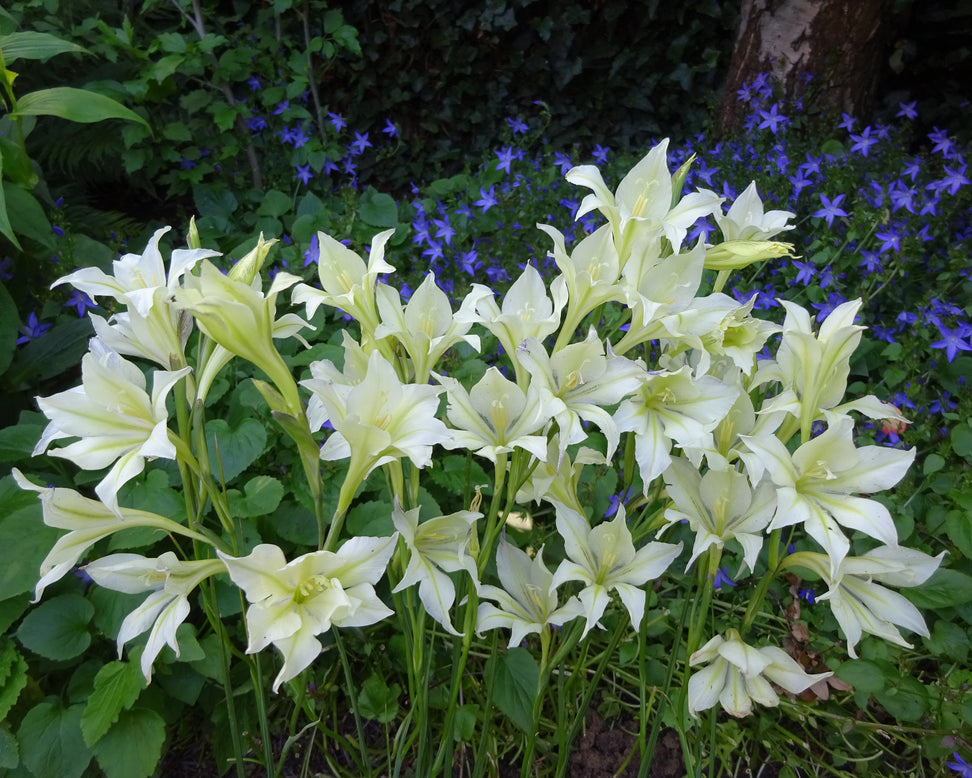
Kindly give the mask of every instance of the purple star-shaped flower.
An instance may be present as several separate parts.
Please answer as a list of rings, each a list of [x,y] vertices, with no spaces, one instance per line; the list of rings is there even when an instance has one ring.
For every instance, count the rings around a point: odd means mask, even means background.
[[[838,216],[843,217],[849,216],[844,209],[840,207],[846,195],[841,193],[832,199],[821,193],[819,196],[824,207],[812,214],[813,217],[822,218],[826,220],[828,227],[832,226],[833,219]]]

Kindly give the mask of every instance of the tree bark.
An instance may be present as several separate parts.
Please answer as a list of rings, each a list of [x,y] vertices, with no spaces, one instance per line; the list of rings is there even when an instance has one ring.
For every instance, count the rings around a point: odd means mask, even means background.
[[[737,128],[747,108],[737,100],[737,91],[761,73],[771,74],[787,99],[801,97],[811,76],[816,82],[814,93],[821,95],[814,107],[825,111],[844,112],[864,118],[872,111],[880,83],[887,70],[891,36],[897,27],[891,16],[892,0],[742,0],[739,31],[731,60],[719,120],[723,132]]]

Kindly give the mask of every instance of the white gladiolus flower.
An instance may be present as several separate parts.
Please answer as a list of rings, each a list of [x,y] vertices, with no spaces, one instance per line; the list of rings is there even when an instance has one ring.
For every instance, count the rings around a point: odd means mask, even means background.
[[[646,596],[642,588],[646,583],[659,577],[681,551],[682,543],[675,545],[652,541],[636,551],[627,525],[624,506],[620,504],[614,519],[591,528],[586,517],[562,505],[557,505],[557,528],[564,541],[567,557],[554,574],[554,588],[567,581],[576,580],[584,583],[585,587],[578,596],[583,606],[586,619],[585,635],[600,619],[608,605],[610,591],[615,590],[628,611],[633,628],[637,630],[644,615]]]
[[[376,594],[374,586],[384,573],[397,541],[397,534],[390,537],[356,537],[349,540],[336,552],[324,551],[311,552],[288,562],[280,547],[260,543],[248,556],[237,558],[218,552],[233,582],[243,590],[250,605],[245,613],[249,640],[247,653],[256,653],[272,643],[283,653],[284,663],[273,684],[274,693],[283,682],[293,678],[312,663],[321,652],[322,646],[316,636],[336,627],[359,627],[372,624],[392,614]]]
[[[87,470],[98,470],[113,464],[109,472],[95,488],[95,492],[111,511],[120,516],[117,498],[118,489],[144,470],[145,459],[157,457],[176,459],[176,448],[169,438],[166,396],[175,384],[190,371],[188,367],[177,371],[155,371],[151,398],[145,391],[145,377],[137,367],[106,347],[98,338],[91,338],[89,352],[82,358],[82,385],[37,401],[40,408],[50,421],[33,453],[37,455],[45,452],[53,441],[70,437],[81,438],[67,446],[50,450],[50,455],[67,459]]]
[[[165,552],[155,560],[135,554],[113,554],[97,560],[85,566],[84,570],[98,585],[116,591],[127,593],[152,592],[139,607],[126,616],[120,628],[117,639],[118,653],[121,658],[124,644],[148,630],[149,636],[140,661],[140,667],[147,682],[151,682],[152,665],[165,644],[169,645],[178,657],[180,652],[176,634],[178,628],[191,611],[188,596],[203,579],[226,571],[223,563],[216,559],[181,561],[171,552]]]
[[[690,666],[706,663],[706,667],[694,673],[689,680],[688,711],[695,718],[699,711],[709,709],[718,702],[730,714],[736,717],[744,717],[752,713],[752,701],[771,708],[778,705],[779,697],[772,687],[771,682],[794,694],[800,693],[819,681],[830,677],[833,673],[807,674],[797,662],[780,648],[771,646],[756,648],[744,643],[735,629],[728,629],[724,637],[716,635],[692,655],[689,661]]]
[[[542,560],[542,546],[532,560],[525,552],[508,543],[503,534],[498,544],[496,554],[497,571],[503,588],[486,584],[478,587],[479,597],[496,603],[481,603],[478,607],[476,632],[481,633],[489,629],[509,628],[511,633],[508,645],[511,648],[520,644],[528,634],[541,632],[547,625],[559,626],[585,614],[584,605],[572,595],[563,605],[559,605],[553,576]]]

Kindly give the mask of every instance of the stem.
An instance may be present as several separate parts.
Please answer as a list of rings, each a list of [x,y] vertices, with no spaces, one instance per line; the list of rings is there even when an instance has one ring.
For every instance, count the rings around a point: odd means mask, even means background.
[[[354,693],[355,683],[339,629],[330,630],[339,653],[342,666],[345,676],[350,705],[353,713],[362,761],[361,766],[368,776],[372,775],[361,719],[357,710],[357,705]]]

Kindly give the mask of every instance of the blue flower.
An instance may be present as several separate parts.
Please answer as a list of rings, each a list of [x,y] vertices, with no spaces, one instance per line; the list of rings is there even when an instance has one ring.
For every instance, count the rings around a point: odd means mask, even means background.
[[[309,164],[305,166],[296,165],[297,174],[294,177],[301,180],[305,186],[308,184],[309,180],[313,178],[313,175],[310,171],[310,166]]]
[[[595,161],[600,164],[607,164],[607,156],[610,150],[608,147],[604,147],[597,143],[592,152],[592,155]]]
[[[846,129],[849,133],[853,129],[856,122],[855,118],[846,113],[842,113],[842,120],[838,127]]]
[[[775,136],[781,127],[785,125],[787,121],[786,117],[778,114],[778,104],[774,103],[771,107],[770,111],[759,111],[762,121],[758,124],[758,129],[770,129]]]
[[[560,167],[560,171],[562,175],[565,175],[568,171],[574,167],[572,162],[563,152],[556,152],[554,156],[554,165]]]
[[[807,588],[803,588],[798,591],[798,596],[806,600],[810,605],[815,604],[815,594],[813,589]]]
[[[75,307],[79,318],[83,317],[85,311],[89,308],[94,309],[98,307],[87,294],[79,290],[75,289],[66,303],[64,303],[64,307]]]
[[[730,578],[728,574],[728,567],[721,567],[717,569],[713,583],[713,589],[720,590],[723,585],[727,585],[731,587],[736,587],[737,583]]]
[[[873,145],[877,143],[878,138],[870,136],[871,129],[869,126],[864,128],[861,134],[851,134],[850,138],[856,142],[851,147],[851,152],[860,151],[863,157],[867,157],[869,148]]]
[[[514,150],[511,146],[506,146],[502,150],[493,152],[499,157],[499,162],[496,166],[495,169],[511,173],[510,166],[513,160],[516,156]]]
[[[282,114],[290,109],[289,100],[285,100],[278,103],[277,104],[275,109],[272,113],[272,115],[280,115]]]
[[[900,250],[900,244],[901,236],[895,232],[893,228],[889,227],[885,232],[876,232],[875,237],[882,242],[878,252],[882,254],[892,249],[896,250]]]
[[[481,188],[480,191],[481,198],[474,202],[474,206],[482,208],[482,213],[486,213],[490,208],[498,204],[498,202],[495,197],[495,185],[493,185],[488,192]]]
[[[312,237],[308,249],[304,253],[304,267],[318,262],[320,253],[319,242],[316,232]]]
[[[366,148],[373,146],[369,140],[369,133],[367,132],[363,133],[355,132],[355,139],[350,145],[350,152],[356,156],[362,154]]]
[[[385,134],[389,136],[389,138],[393,138],[398,136],[398,131],[394,124],[392,123],[390,119],[386,119],[384,128],[380,131]]]
[[[900,110],[896,115],[896,117],[904,117],[909,119],[913,119],[917,118],[916,104],[917,100],[910,103],[899,103]]]
[[[944,157],[949,157],[954,149],[954,143],[948,136],[947,131],[938,129],[936,126],[933,132],[928,134],[928,138],[935,144],[932,149],[932,153],[941,152]]]
[[[940,325],[939,330],[943,338],[929,345],[933,348],[945,348],[948,362],[952,362],[959,351],[972,351],[972,344],[963,339],[972,333],[972,326],[968,325],[961,325],[953,331]]]
[[[814,217],[823,218],[826,220],[828,227],[832,226],[833,219],[838,216],[846,217],[849,215],[840,206],[845,197],[845,194],[838,195],[832,200],[823,194],[818,194],[824,207],[811,215]]]
[[[345,119],[339,114],[330,111],[328,114],[330,124],[332,125],[335,130],[339,132],[347,126]]]
[[[19,331],[22,335],[16,340],[16,344],[19,345],[26,343],[31,340],[38,338],[51,328],[51,324],[38,322],[35,312],[30,312],[27,323]]]
[[[516,117],[507,117],[506,122],[511,129],[514,137],[518,134],[524,134],[529,131],[529,126],[521,120],[522,119],[518,116]]]
[[[952,753],[955,761],[946,762],[946,766],[957,773],[962,778],[972,778],[972,766],[961,757],[957,751]]]

